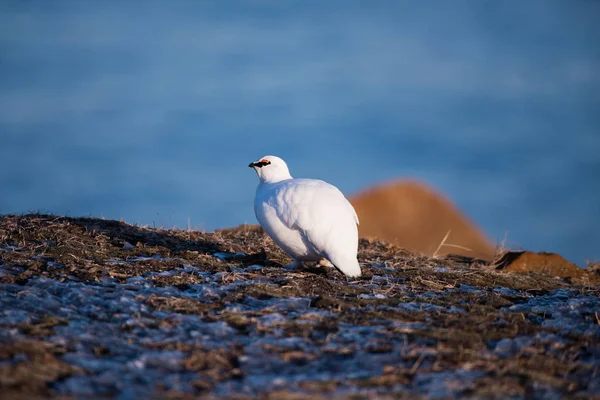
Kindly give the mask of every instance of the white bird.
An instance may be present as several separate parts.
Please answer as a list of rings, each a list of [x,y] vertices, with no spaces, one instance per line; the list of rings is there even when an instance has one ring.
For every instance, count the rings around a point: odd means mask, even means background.
[[[264,230],[293,260],[289,267],[301,267],[303,261],[319,261],[323,265],[333,265],[350,278],[361,276],[361,270],[357,259],[358,241],[358,217],[353,207],[338,188],[321,180],[311,179],[293,179],[287,165],[281,158],[274,156],[266,156],[248,165],[257,172],[260,181],[256,190],[254,206],[256,218]]]

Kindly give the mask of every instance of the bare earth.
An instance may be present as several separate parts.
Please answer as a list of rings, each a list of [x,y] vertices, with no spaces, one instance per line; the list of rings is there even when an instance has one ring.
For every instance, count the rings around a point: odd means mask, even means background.
[[[465,257],[438,259],[419,256],[382,242],[361,240],[359,257],[364,277],[350,281],[334,269],[312,266],[294,271],[281,268],[290,261],[259,229],[244,227],[212,233],[142,228],[115,221],[42,215],[0,216],[0,398],[255,398],[292,399],[303,398],[419,398],[587,398],[600,396],[600,288],[596,274],[584,271],[574,277],[524,271]]]

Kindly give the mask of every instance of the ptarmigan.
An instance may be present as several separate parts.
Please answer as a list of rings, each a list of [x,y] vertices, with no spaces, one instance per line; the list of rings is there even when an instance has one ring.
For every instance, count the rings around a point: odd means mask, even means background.
[[[260,181],[256,191],[254,206],[256,218],[264,230],[273,240],[280,247],[294,260],[290,266],[300,267],[303,261],[320,261],[324,265],[333,265],[350,278],[361,276],[361,270],[357,259],[358,239],[357,225],[359,221],[355,210],[339,189],[321,180],[292,178],[286,164],[281,158],[274,156],[266,156],[248,165],[257,172]]]

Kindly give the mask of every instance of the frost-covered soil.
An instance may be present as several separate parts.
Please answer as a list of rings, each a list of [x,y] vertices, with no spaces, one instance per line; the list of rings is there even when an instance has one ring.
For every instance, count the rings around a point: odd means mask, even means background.
[[[289,261],[260,230],[246,228],[210,233],[141,228],[114,221],[31,215],[0,217],[0,394],[17,397],[107,397],[128,398],[169,397],[274,398],[371,398],[375,392],[379,398],[452,397],[491,398],[585,398],[600,394],[600,291],[595,279],[571,282],[548,276],[509,274],[467,258],[435,259],[417,256],[379,242],[361,241],[359,260],[363,267],[363,278],[350,281],[333,269],[311,266],[295,271],[282,268]]]

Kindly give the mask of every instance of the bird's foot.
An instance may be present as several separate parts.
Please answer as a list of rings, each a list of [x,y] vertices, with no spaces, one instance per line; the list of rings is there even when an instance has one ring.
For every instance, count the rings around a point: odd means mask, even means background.
[[[303,265],[302,261],[297,260],[293,260],[293,262],[284,266],[285,269],[292,270],[298,269],[303,267]]]
[[[319,262],[319,264],[320,266],[334,268],[334,266],[331,262],[324,258],[322,258]]]

